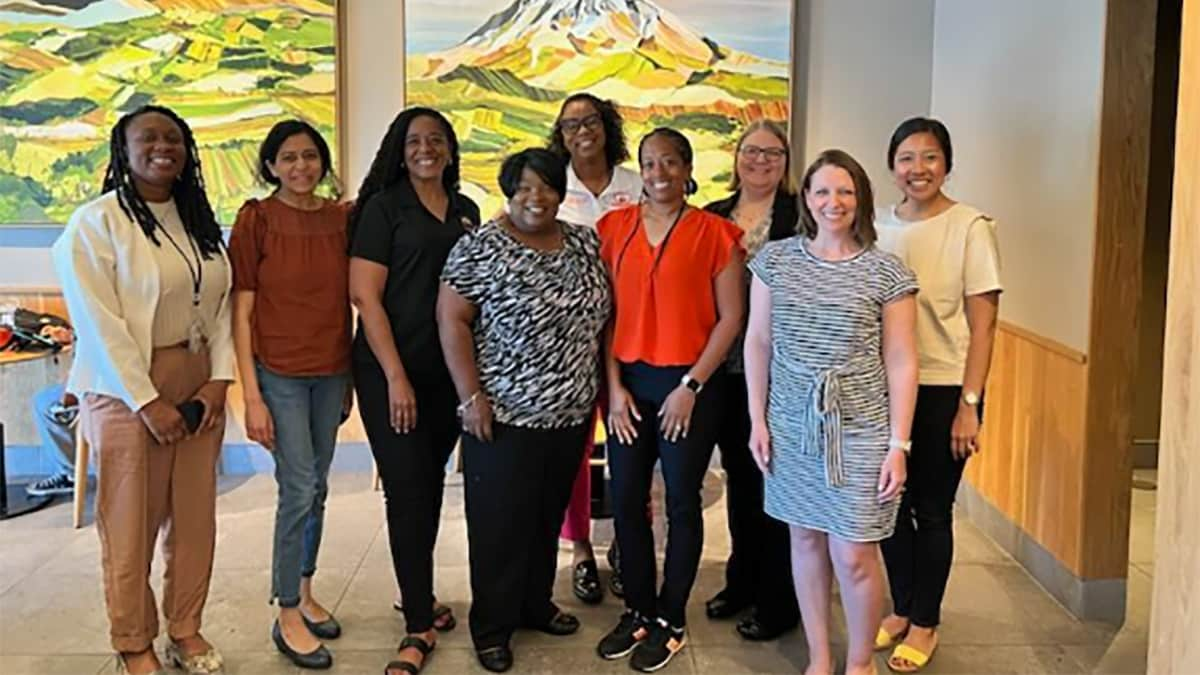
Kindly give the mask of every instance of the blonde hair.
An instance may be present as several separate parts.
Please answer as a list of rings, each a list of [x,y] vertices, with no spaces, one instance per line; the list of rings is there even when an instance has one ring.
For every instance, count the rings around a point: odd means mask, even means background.
[[[739,190],[741,185],[737,170],[737,158],[748,136],[760,130],[768,131],[781,142],[785,151],[784,170],[777,189],[789,195],[797,195],[796,183],[791,173],[790,150],[787,133],[782,124],[769,119],[759,119],[750,123],[743,132],[736,143],[729,187],[731,191],[735,192]]]

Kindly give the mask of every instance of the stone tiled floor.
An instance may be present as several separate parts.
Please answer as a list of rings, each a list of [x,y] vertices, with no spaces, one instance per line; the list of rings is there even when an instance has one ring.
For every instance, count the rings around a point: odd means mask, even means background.
[[[1076,621],[1018,566],[969,523],[958,524],[956,562],[945,605],[941,645],[927,673],[1129,673],[1144,670],[1150,581],[1153,570],[1153,493],[1135,492],[1129,618],[1124,629]],[[99,570],[98,543],[94,528],[70,529],[70,505],[62,502],[42,512],[0,524],[0,674],[108,672],[113,666],[108,647]],[[379,494],[371,491],[367,474],[335,474],[316,583],[318,594],[336,614],[346,629],[342,638],[329,644],[335,655],[334,673],[379,673],[401,635],[402,621],[390,607],[394,586]],[[223,478],[219,503],[219,536],[212,590],[206,612],[205,634],[226,654],[226,673],[264,675],[300,672],[276,653],[268,635],[274,608],[268,605],[270,548],[275,486],[269,475]],[[773,644],[743,643],[727,622],[712,622],[703,617],[703,601],[720,588],[728,540],[721,478],[714,472],[706,481],[704,558],[690,609],[689,648],[667,668],[666,673],[799,673],[807,660],[802,636],[798,631]],[[573,673],[630,672],[624,662],[607,663],[594,656],[594,644],[616,619],[620,606],[610,597],[599,607],[582,606],[569,592],[569,550],[562,549],[556,600],[584,622],[580,634],[562,639],[521,632],[514,640],[517,673]],[[469,599],[467,553],[461,486],[451,477],[436,558],[438,597],[454,607],[463,625],[443,637],[425,673],[485,673],[476,663],[465,624]],[[598,522],[596,541],[604,544],[611,536],[611,524]]]

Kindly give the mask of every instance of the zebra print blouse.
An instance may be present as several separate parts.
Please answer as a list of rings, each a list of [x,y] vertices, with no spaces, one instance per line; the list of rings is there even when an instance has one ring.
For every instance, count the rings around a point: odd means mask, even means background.
[[[494,220],[459,240],[451,252],[442,273],[442,280],[479,309],[473,328],[476,357],[482,387],[492,403],[495,419],[504,424],[529,428],[559,428],[584,423],[592,416],[598,392],[601,334],[611,311],[611,293],[605,270],[599,256],[599,239],[592,229],[560,222],[563,232],[563,248],[553,251],[540,251],[522,244]]]

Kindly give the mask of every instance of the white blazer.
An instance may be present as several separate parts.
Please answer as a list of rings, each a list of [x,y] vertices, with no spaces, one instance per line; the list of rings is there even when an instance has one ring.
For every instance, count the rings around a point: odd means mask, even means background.
[[[139,226],[122,211],[115,192],[108,192],[77,209],[52,248],[53,261],[77,337],[67,390],[80,396],[88,392],[118,397],[135,412],[160,395],[149,377],[153,346],[152,328],[159,297],[159,272],[153,245]],[[213,380],[234,380],[234,353],[231,329],[229,273],[217,317],[209,325],[208,343]],[[223,249],[220,256],[229,264]]]

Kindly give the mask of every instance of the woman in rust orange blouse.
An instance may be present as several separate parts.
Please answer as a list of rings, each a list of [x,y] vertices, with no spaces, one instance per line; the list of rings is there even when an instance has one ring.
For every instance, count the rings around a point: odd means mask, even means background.
[[[248,201],[239,212],[229,246],[234,268],[234,338],[244,397],[247,435],[273,453],[278,491],[272,569],[272,600],[277,600],[281,611],[271,633],[278,649],[301,668],[328,668],[333,659],[320,640],[338,638],[341,626],[313,596],[312,581],[322,530],[328,471],[333,457],[338,426],[350,404],[349,376],[351,327],[348,295],[347,212],[345,206],[318,196],[314,191],[330,174],[330,150],[320,134],[306,122],[291,120],[276,124],[260,148],[260,178],[276,188],[268,198]]]

